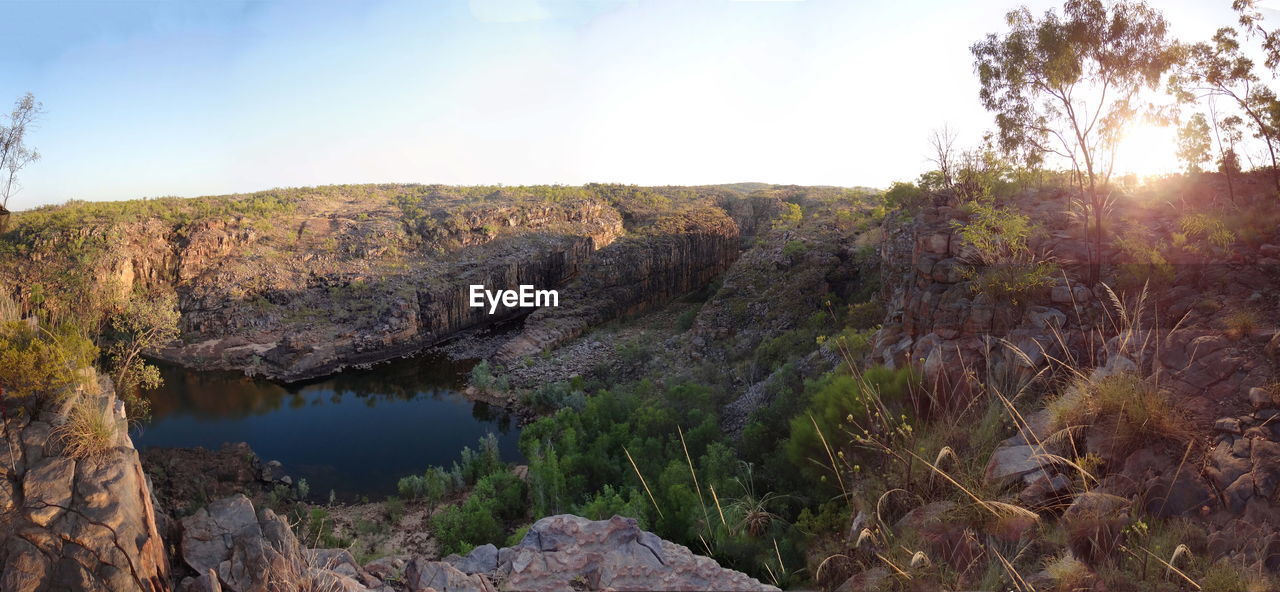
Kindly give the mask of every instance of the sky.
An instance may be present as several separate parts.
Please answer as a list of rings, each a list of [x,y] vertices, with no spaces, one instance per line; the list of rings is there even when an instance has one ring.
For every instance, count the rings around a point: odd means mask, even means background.
[[[28,139],[43,157],[24,171],[11,210],[64,201],[221,194],[291,186],[378,182],[506,184],[613,182],[644,184],[778,183],[879,186],[913,178],[926,168],[929,131],[946,123],[972,144],[993,122],[980,105],[968,47],[987,33],[1000,31],[1016,0],[875,2],[840,0],[759,1],[527,0],[305,2],[63,1],[5,2],[0,36],[0,104],[32,91],[46,111]],[[1206,39],[1216,27],[1235,24],[1229,0],[1157,1],[1179,38]],[[1172,146],[1149,133],[1136,151],[1160,159]],[[1027,2],[1036,13],[1061,3]]]

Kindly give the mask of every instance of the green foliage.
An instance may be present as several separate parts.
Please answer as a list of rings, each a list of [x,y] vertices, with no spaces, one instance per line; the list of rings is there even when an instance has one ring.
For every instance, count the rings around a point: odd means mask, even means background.
[[[677,318],[677,329],[681,332],[685,332],[692,328],[696,320],[698,311],[695,307],[682,312]]]
[[[454,553],[465,554],[476,546],[491,543],[497,545],[503,544],[506,540],[504,522],[521,517],[525,506],[526,487],[521,480],[508,472],[490,474],[480,479],[472,492],[463,503],[446,507],[431,518],[432,532],[440,544],[442,554]]]
[[[532,511],[535,516],[553,515],[562,511],[566,503],[568,494],[566,478],[554,445],[548,443],[544,445],[534,444],[529,456],[529,482]]]
[[[798,204],[792,203],[784,203],[782,206],[782,211],[774,221],[774,228],[794,228],[799,225],[803,217],[803,213],[802,209]]]
[[[929,199],[925,191],[915,184],[907,182],[895,182],[884,194],[885,205],[892,210],[898,210],[912,216],[927,204]]]
[[[6,398],[44,397],[56,396],[81,383],[83,376],[81,369],[91,367],[98,352],[89,340],[73,328],[67,327],[52,330],[33,326],[25,321],[0,322],[0,386],[4,389]]]
[[[482,390],[489,391],[506,391],[509,387],[509,380],[504,376],[495,376],[492,366],[488,360],[483,360],[473,366],[470,372],[470,384]]]
[[[433,507],[437,505],[456,488],[455,481],[449,473],[438,467],[430,467],[421,475],[411,475],[400,479],[398,483],[398,490],[401,496],[408,499],[424,501]]]
[[[1007,263],[1028,250],[1028,241],[1034,229],[1029,217],[1009,208],[1003,208],[987,202],[969,202],[966,206],[970,213],[969,221],[962,223],[954,220],[953,226],[964,241],[975,248],[978,254],[978,259],[975,263],[988,264]]]
[[[578,410],[585,406],[585,394],[580,388],[576,388],[569,382],[560,381],[556,382],[544,383],[533,390],[525,394],[522,400],[525,406],[537,413],[543,414],[563,408],[569,408]]]
[[[1016,303],[1027,294],[1050,286],[1060,274],[1060,267],[1050,262],[1038,261],[1023,263],[1009,263],[986,267],[979,271],[967,270],[962,274],[970,280],[970,287],[976,293],[988,295],[998,300],[1008,299]]]
[[[793,259],[804,254],[807,250],[807,244],[803,241],[797,240],[787,241],[782,250],[783,256],[789,259]]]
[[[152,294],[135,293],[114,311],[109,318],[110,330],[103,337],[112,370],[117,392],[130,407],[130,416],[143,417],[148,415],[149,407],[138,392],[143,389],[155,388],[162,384],[158,369],[147,363],[142,356],[144,352],[164,346],[179,337],[178,324],[180,318],[176,296],[168,291]]]
[[[823,443],[824,438],[828,446],[859,433],[858,425],[869,425],[868,416],[880,412],[878,403],[891,404],[899,402],[917,385],[918,378],[908,369],[891,370],[883,367],[875,367],[867,370],[859,377],[843,374],[828,374],[805,387],[813,392],[808,409],[790,420],[790,436],[785,445],[790,460],[816,479],[822,477],[827,470],[820,467],[828,464],[828,448]]]
[[[1198,173],[1202,171],[1201,164],[1209,159],[1209,154],[1211,147],[1210,128],[1204,115],[1200,113],[1195,113],[1179,128],[1178,133],[1177,155],[1186,165],[1187,173]]]

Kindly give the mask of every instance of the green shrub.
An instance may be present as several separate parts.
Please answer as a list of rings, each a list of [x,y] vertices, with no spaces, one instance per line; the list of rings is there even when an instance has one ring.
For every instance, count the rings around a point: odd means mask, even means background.
[[[892,406],[900,402],[915,386],[917,378],[909,369],[891,370],[884,367],[874,367],[865,371],[860,378],[846,374],[830,373],[805,386],[814,393],[807,410],[791,419],[790,436],[785,445],[788,455],[794,464],[804,467],[805,472],[820,478],[830,471],[820,466],[829,465],[828,446],[835,452],[841,442],[848,442],[852,436],[861,435],[860,426],[867,427],[869,417],[879,411],[881,405]]]
[[[84,377],[79,371],[92,366],[96,351],[91,342],[73,329],[51,330],[35,327],[23,321],[0,323],[0,386],[4,389],[6,397],[17,398],[36,396],[53,396],[80,383]]]
[[[884,202],[889,208],[898,210],[908,215],[914,215],[928,203],[928,195],[919,187],[913,183],[905,182],[895,182],[884,194]]]
[[[679,332],[685,332],[692,328],[696,320],[698,312],[698,309],[694,308],[683,311],[677,318],[677,328]]]
[[[782,250],[783,256],[792,259],[804,254],[807,250],[807,245],[802,241],[797,240],[787,241]]]
[[[476,546],[491,543],[499,546],[505,542],[503,521],[516,519],[523,515],[526,493],[525,484],[512,474],[504,472],[487,476],[478,481],[474,490],[463,503],[446,507],[431,518],[431,530],[440,544],[442,554],[454,553],[465,554]]]

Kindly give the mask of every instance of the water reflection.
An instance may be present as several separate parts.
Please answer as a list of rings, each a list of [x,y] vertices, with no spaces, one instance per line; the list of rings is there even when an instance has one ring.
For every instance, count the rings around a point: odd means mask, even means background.
[[[140,447],[169,446],[218,448],[223,442],[246,441],[265,459],[280,460],[295,478],[307,478],[314,496],[327,496],[331,488],[341,496],[393,493],[398,477],[420,471],[430,464],[447,465],[458,459],[463,446],[473,446],[487,432],[497,433],[502,454],[509,460],[519,460],[517,423],[501,409],[469,401],[458,392],[472,364],[426,355],[339,374],[306,384],[285,386],[228,372],[195,372],[171,365],[161,365],[165,386],[147,393],[152,405],[152,420],[135,430],[134,440]]]

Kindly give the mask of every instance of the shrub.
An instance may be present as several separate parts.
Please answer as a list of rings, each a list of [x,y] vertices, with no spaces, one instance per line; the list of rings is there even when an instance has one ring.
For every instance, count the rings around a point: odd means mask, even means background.
[[[493,367],[487,359],[482,361],[473,366],[470,372],[470,384],[479,389],[487,391],[492,390],[505,391],[509,386],[506,376],[495,376]]]
[[[1011,209],[998,207],[991,203],[979,202],[968,202],[965,207],[971,211],[969,221],[964,223],[957,221],[953,222],[953,227],[957,230],[960,237],[977,251],[977,260],[971,263],[991,265],[1021,261],[1019,256],[1027,251],[1029,239],[1033,230],[1029,217]]]
[[[69,328],[54,333],[42,328],[37,328],[22,321],[0,323],[0,385],[8,397],[48,396],[58,394],[79,384],[83,379],[78,369],[90,367],[97,351],[88,340]]]
[[[884,194],[885,203],[889,208],[899,210],[909,215],[913,215],[928,203],[928,196],[922,189],[913,183],[905,182],[895,182]]]
[[[979,270],[968,269],[961,274],[970,281],[970,289],[976,293],[988,295],[996,299],[1009,299],[1016,302],[1029,293],[1048,287],[1052,284],[1059,273],[1059,268],[1056,264],[1048,262],[1030,262],[1026,263],[1004,264],[986,267]]]
[[[804,254],[807,250],[807,245],[802,241],[797,240],[787,241],[782,250],[783,256],[789,259],[793,259]]]
[[[793,228],[799,224],[803,217],[802,209],[799,205],[792,203],[785,203],[782,207],[782,211],[774,222],[774,228]]]
[[[440,544],[442,554],[454,553],[465,554],[476,546],[491,543],[496,545],[503,544],[505,539],[502,521],[515,519],[523,513],[526,490],[524,483],[512,474],[504,472],[487,476],[478,482],[473,492],[463,503],[448,507],[436,514],[431,520],[432,531]]]
[[[796,416],[790,421],[790,436],[784,445],[793,464],[804,466],[809,473],[818,467],[812,462],[817,459],[823,466],[828,464],[827,445],[835,450],[838,441],[847,441],[850,435],[858,435],[862,432],[854,424],[865,426],[870,415],[879,411],[881,405],[891,405],[902,401],[916,383],[916,378],[909,369],[893,370],[883,367],[876,367],[867,370],[861,377],[832,373],[806,385],[813,395],[807,410]]]
[[[692,308],[682,312],[677,319],[677,328],[679,332],[685,332],[692,328],[696,320],[698,309]]]

